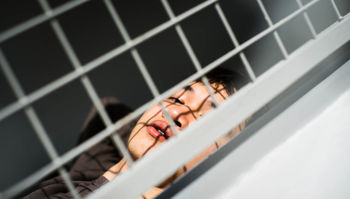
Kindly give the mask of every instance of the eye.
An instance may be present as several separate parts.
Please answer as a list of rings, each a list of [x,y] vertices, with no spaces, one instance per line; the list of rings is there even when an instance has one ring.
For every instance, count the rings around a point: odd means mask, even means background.
[[[173,97],[171,97],[167,98],[175,102],[176,103],[182,104],[183,105],[184,104],[179,98]]]

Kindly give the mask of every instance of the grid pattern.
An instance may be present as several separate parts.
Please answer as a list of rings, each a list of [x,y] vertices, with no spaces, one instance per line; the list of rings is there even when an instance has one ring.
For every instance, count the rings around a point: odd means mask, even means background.
[[[205,74],[229,59],[238,54],[250,78],[252,84],[260,84],[245,54],[243,50],[255,43],[268,34],[272,33],[286,61],[290,57],[278,33],[277,29],[297,16],[303,14],[305,20],[314,39],[319,38],[308,15],[307,10],[321,0],[314,0],[304,5],[300,0],[296,0],[299,9],[278,22],[274,24],[266,10],[262,1],[256,0],[269,26],[268,28],[242,44],[239,43],[220,5],[218,0],[207,0],[179,15],[175,16],[167,0],[160,0],[170,20],[148,31],[141,36],[131,39],[116,9],[110,0],[104,0],[105,5],[122,36],[125,43],[109,52],[84,65],[81,64],[56,17],[88,1],[78,0],[69,2],[52,10],[46,0],[37,0],[45,13],[28,20],[0,34],[0,44],[9,39],[44,22],[49,21],[52,28],[74,68],[74,71],[29,94],[25,94],[5,56],[0,49],[0,60],[1,68],[11,87],[19,100],[0,110],[0,121],[20,110],[24,110],[37,135],[52,161],[49,164],[3,193],[2,197],[9,198],[14,196],[24,189],[37,182],[45,176],[55,170],[59,171],[67,186],[75,198],[79,198],[69,177],[63,166],[74,158],[93,145],[110,136],[118,149],[128,161],[129,165],[134,164],[131,156],[118,134],[114,132],[145,111],[150,105],[160,104],[174,132],[178,132],[169,114],[161,103],[166,98],[192,81],[201,78],[211,96],[215,100]],[[78,78],[88,94],[107,128],[92,138],[61,156],[58,155],[34,109],[31,105],[38,100],[54,91]],[[113,124],[104,109],[93,85],[86,74],[100,66],[104,63],[126,51],[130,52],[154,97],[153,99],[122,119]],[[160,93],[150,75],[136,47],[140,44],[171,27],[174,27],[196,70],[194,74],[179,83],[164,93]],[[216,11],[224,26],[235,48],[206,66],[201,66],[181,26],[180,22],[210,6],[214,6]],[[347,17],[341,16],[335,0],[330,0],[340,23]],[[134,194],[146,190],[151,185],[141,185]],[[135,164],[134,172],[137,173],[141,164]],[[125,197],[132,198],[133,194]],[[172,173],[169,168],[168,174]],[[234,97],[239,98],[239,94]],[[123,181],[123,177],[118,181]],[[154,183],[158,180],[154,178]]]

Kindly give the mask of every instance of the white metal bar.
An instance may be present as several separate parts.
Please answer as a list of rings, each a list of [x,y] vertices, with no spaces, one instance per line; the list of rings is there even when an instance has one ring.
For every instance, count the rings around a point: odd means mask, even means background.
[[[26,106],[24,110],[25,113],[41,143],[52,161],[57,167],[57,159],[58,155],[45,129],[38,117],[32,106]],[[17,98],[22,98],[25,94],[20,84],[15,75],[11,69],[10,65],[7,60],[1,49],[0,50],[0,64],[5,76],[10,84],[15,93]],[[58,167],[58,170],[62,177],[64,182],[67,186],[74,196],[78,196],[70,179],[67,175],[67,171],[62,167]]]
[[[311,21],[307,12],[306,11],[303,13],[304,17],[305,21],[306,21],[311,33],[312,33],[314,39],[315,38],[317,37],[317,34],[313,25]],[[301,8],[303,7],[301,0],[296,0],[297,3],[300,9]]]
[[[227,19],[219,3],[215,3],[215,8],[222,22],[234,45],[234,47],[238,47],[239,45],[239,43],[230,25],[229,24]],[[253,82],[256,80],[256,76],[251,66],[244,53],[242,52],[239,53],[239,54],[242,61],[249,76],[252,82]]]
[[[228,52],[199,71],[190,76],[157,97],[151,100],[117,122],[109,128],[104,130],[77,147],[67,152],[60,158],[60,163],[55,167],[47,167],[47,171],[43,169],[42,173],[49,173],[71,160],[89,148],[112,134],[112,133],[140,115],[150,107],[166,98],[186,85],[202,76],[229,59],[272,32],[285,23],[297,16],[304,11],[317,3],[320,0],[313,0],[307,4],[301,9],[296,11],[272,26],[250,39],[243,43],[238,47]],[[50,90],[54,90],[54,85],[51,84],[28,96],[23,98],[13,105],[10,106],[11,110],[13,109],[18,110],[25,106],[26,106],[50,92]],[[23,180],[23,181],[7,190],[4,194],[12,196],[16,194],[22,187],[28,187],[33,184],[28,184],[28,182],[34,183],[42,179],[43,175],[40,173],[36,173]],[[60,85],[63,85],[83,75],[86,71],[77,70],[74,72],[69,74],[55,82]],[[98,59],[91,63],[96,64],[101,60]],[[100,59],[107,59],[104,56]],[[92,65],[87,65],[87,68]],[[0,120],[2,118],[0,113]]]
[[[128,170],[113,181],[93,193],[89,198],[136,198],[153,186],[159,183],[165,178],[220,137],[237,125],[271,100],[316,66],[321,61],[350,40],[350,17],[346,17],[340,22],[332,26],[327,30],[319,34],[317,40],[312,40],[303,45],[303,47],[293,52],[289,58],[281,62],[257,78],[256,82],[249,84],[243,88],[235,95],[225,101],[216,109],[207,114],[206,117],[201,118],[189,128],[185,130],[174,139],[169,140],[166,144],[161,146],[156,150],[136,163],[132,170]],[[133,192],[129,190],[131,184],[133,188]],[[242,104],[249,104],[249,106],[242,106]],[[216,124],[220,121],[220,125]]]
[[[119,151],[120,150],[129,166],[131,167],[132,166],[134,161],[133,160],[131,156],[132,155],[128,155],[126,156],[123,154],[130,154],[127,148],[128,147],[118,147]],[[121,137],[118,133],[115,133],[110,136],[112,140],[115,145],[115,146],[119,146],[124,145],[124,143]]]
[[[273,34],[283,55],[286,60],[288,57],[288,53],[278,33],[276,29]],[[260,8],[262,11],[265,18],[267,22],[270,27],[273,25],[272,21],[268,13],[267,12],[265,7],[261,0],[257,0],[258,3]]]
[[[136,63],[137,66],[146,82],[152,93],[155,98],[158,98],[160,94],[145,65],[141,57],[136,48],[137,47],[133,47],[131,50],[131,54]],[[130,37],[117,11],[110,0],[104,0],[104,2],[115,23],[115,24],[120,31],[124,40],[127,44],[131,42]],[[168,112],[162,102],[159,102],[159,106],[160,106],[163,113],[170,125],[170,127],[175,134],[178,134],[178,130],[173,120]]]
[[[334,0],[330,0],[333,8],[335,11],[338,18],[338,22],[339,21],[343,19],[343,16],[341,15],[337,5],[336,4]]]
[[[49,15],[45,14],[43,14],[39,15],[19,24],[14,27],[0,33],[0,43],[1,43],[27,30],[32,28],[53,18],[74,8],[90,0],[74,0],[76,1],[71,1],[64,4],[53,10],[52,11]]]
[[[62,28],[57,20],[53,19],[50,23],[63,48],[65,51],[73,66],[77,70],[82,70],[81,64],[78,58],[70,44]],[[96,108],[104,123],[107,127],[112,125],[112,122],[104,108],[99,98],[97,93],[88,77],[84,75],[80,78],[83,86],[86,90],[89,96]],[[116,135],[111,137],[118,150],[121,152],[128,162],[129,166],[133,164],[132,158],[121,139],[119,135]],[[51,8],[46,0],[39,0],[39,3],[42,7],[44,11],[48,14],[51,12]]]
[[[194,65],[196,70],[198,71],[202,70],[202,68],[200,63],[184,32],[180,24],[176,24],[175,27],[177,33],[180,38],[181,41],[185,48],[188,55],[189,55],[191,60]],[[214,96],[214,94],[212,90],[209,82],[206,76],[204,76],[201,78],[203,83],[206,87],[211,97],[211,98],[216,106],[216,107],[220,105],[219,104],[217,100]],[[167,0],[161,0],[161,2],[169,17],[172,21],[175,17],[175,16]]]

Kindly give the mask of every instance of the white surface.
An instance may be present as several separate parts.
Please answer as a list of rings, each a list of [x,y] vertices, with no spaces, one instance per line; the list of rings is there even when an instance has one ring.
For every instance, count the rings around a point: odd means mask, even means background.
[[[350,198],[350,146],[349,142],[350,138],[350,92],[348,91],[317,117],[303,128],[298,131],[282,145],[277,148],[265,157],[240,181],[239,186],[238,185],[222,196],[224,198],[238,198],[242,199],[251,198],[315,198],[319,199],[324,198]]]

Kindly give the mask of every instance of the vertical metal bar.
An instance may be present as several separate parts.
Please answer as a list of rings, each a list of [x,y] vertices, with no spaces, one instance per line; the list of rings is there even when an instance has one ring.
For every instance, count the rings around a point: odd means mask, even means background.
[[[132,165],[134,160],[133,159],[130,154],[127,148],[128,147],[118,147],[118,148],[123,155],[125,159],[129,166],[130,167]],[[123,146],[124,144],[124,143],[121,137],[118,133],[113,133],[110,137],[112,140],[114,144],[114,145],[119,146]]]
[[[307,12],[308,11],[304,11],[303,14],[305,21],[306,21],[309,28],[312,34],[314,39],[317,37],[317,34],[313,25],[311,21]],[[300,8],[304,7],[303,6],[302,2],[300,1],[302,0],[296,0],[297,3],[299,7]]]
[[[276,29],[273,33],[276,40],[285,59],[289,58],[288,57],[288,53],[278,33]],[[261,9],[266,20],[269,26],[272,27],[273,25],[272,21],[266,10],[264,5],[263,4],[261,0],[257,0],[258,3],[260,8]]]
[[[3,72],[15,94],[18,99],[25,100],[25,94],[10,66],[5,56],[2,51],[2,49],[0,49],[0,65]],[[57,154],[49,138],[46,133],[42,133],[44,132],[44,128],[39,124],[38,120],[33,121],[33,125],[38,132],[40,138],[50,157],[52,158],[56,157]],[[31,106],[29,105],[28,104],[27,108]],[[32,110],[30,109],[32,108],[28,109],[26,110]]]
[[[32,126],[40,141],[44,147],[47,153],[54,164],[58,165],[58,154],[55,149],[44,127],[40,121],[33,107],[29,105],[24,110],[26,115]],[[22,100],[26,100],[24,91],[20,85],[20,84],[12,70],[6,58],[1,49],[0,50],[0,64],[1,68],[11,87],[14,91],[17,98]],[[72,193],[75,198],[80,198],[77,192],[75,191],[74,186],[65,169],[61,167],[58,170],[68,188]]]
[[[169,123],[171,128],[175,134],[178,134],[178,131],[174,122],[170,115],[164,106],[161,102],[160,94],[146,67],[139,54],[135,47],[131,47],[131,54],[136,63],[136,64],[152,93],[155,98],[158,101],[162,111]],[[131,42],[130,36],[129,35],[116,9],[110,0],[104,0],[104,2],[113,20],[127,45]]]
[[[229,24],[227,19],[219,3],[215,3],[215,8],[223,24],[233,43],[235,48],[236,48],[240,46],[238,41],[230,25]],[[251,66],[244,53],[242,52],[239,53],[239,54],[242,61],[249,76],[252,82],[253,82],[256,80],[256,76]]]
[[[78,70],[84,70],[82,67],[80,62],[69,42],[62,28],[59,23],[56,19],[52,19],[50,23],[62,46],[71,62],[74,68]],[[112,122],[104,108],[91,82],[87,76],[84,75],[81,77],[81,81],[89,96],[96,108],[103,121],[107,128],[112,125]],[[130,167],[133,163],[132,158],[121,139],[119,135],[116,135],[111,137],[118,150],[121,152],[126,159]],[[50,13],[51,9],[49,5],[46,0],[38,0],[43,9],[46,13]]]
[[[198,71],[202,70],[202,68],[199,61],[192,48],[183,30],[179,24],[177,24],[176,23],[175,28],[187,52],[190,57],[191,60],[194,65],[196,70]],[[201,78],[203,83],[206,87],[216,107],[220,105],[219,104],[217,100],[214,96],[214,94],[212,90],[209,82],[206,76],[204,76]],[[167,1],[168,0],[161,0],[162,3],[168,15],[171,20],[174,20],[175,16],[170,6]]]
[[[334,0],[330,0],[333,8],[334,8],[335,11],[338,18],[338,21],[341,21],[343,18],[343,16],[341,15],[337,5],[336,4]]]

